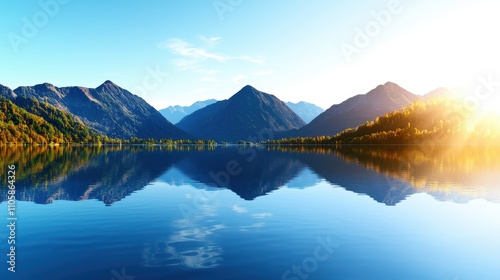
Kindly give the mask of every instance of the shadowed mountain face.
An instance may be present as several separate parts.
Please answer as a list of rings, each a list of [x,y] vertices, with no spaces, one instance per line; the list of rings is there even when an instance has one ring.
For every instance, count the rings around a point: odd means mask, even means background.
[[[189,135],[176,127],[164,118],[160,113],[141,98],[118,86],[110,81],[107,81],[95,89],[82,87],[63,87],[59,88],[47,83],[28,87],[20,87],[14,90],[15,95],[22,97],[32,98],[49,103],[57,108],[68,112],[74,115],[80,119],[87,125],[97,131],[110,137],[123,138],[129,138],[133,137],[144,138],[170,138],[174,139],[189,138]]]
[[[284,103],[274,96],[261,92],[250,86],[246,86],[237,93],[227,100],[217,102],[201,109],[182,119],[176,126],[202,139],[212,139],[220,141],[233,141],[254,139],[266,140],[275,131],[282,131],[299,128],[306,123]],[[267,137],[258,137],[264,133]]]
[[[301,101],[302,102],[294,103],[290,102],[286,102],[286,105],[293,111],[303,119],[305,123],[309,123],[320,114],[324,112],[325,110],[318,106],[314,104]]]
[[[181,119],[190,114],[198,110],[214,103],[218,101],[214,99],[208,99],[210,100],[198,101],[189,106],[180,106],[178,105],[174,106],[170,106],[166,108],[159,111],[165,118],[174,124],[178,123]]]
[[[403,108],[420,97],[411,93],[394,83],[388,82],[386,84],[378,86],[366,94],[354,96],[339,104],[332,106],[313,120],[307,125],[297,130],[283,133],[282,137],[299,137],[332,136],[348,128],[352,128],[365,123],[385,114]]]

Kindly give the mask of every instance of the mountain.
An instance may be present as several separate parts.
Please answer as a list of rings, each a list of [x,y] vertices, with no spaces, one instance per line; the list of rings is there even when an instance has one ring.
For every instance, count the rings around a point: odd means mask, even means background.
[[[353,128],[365,123],[385,114],[402,108],[408,105],[413,101],[420,97],[409,92],[393,82],[388,82],[383,85],[380,85],[367,93],[354,96],[341,103],[332,106],[313,120],[308,124],[300,129],[283,133],[282,137],[301,137],[332,136],[348,128]]]
[[[421,99],[427,101],[427,100],[438,99],[460,100],[464,101],[465,98],[472,92],[474,92],[474,90],[469,88],[463,87],[448,88],[442,87],[440,87],[424,95]]]
[[[178,123],[181,119],[190,114],[198,110],[214,103],[218,101],[214,99],[208,99],[210,100],[198,101],[189,106],[180,106],[178,105],[174,106],[170,106],[164,109],[158,111],[165,117],[165,118],[174,124]]]
[[[9,88],[2,85],[0,85],[0,97],[3,97],[7,99],[11,99],[16,98],[16,94]]]
[[[99,141],[99,136],[80,121],[76,119],[70,114],[60,110],[46,103],[41,103],[34,99],[28,99],[18,98],[15,100],[21,103],[27,108],[22,108],[14,103],[10,100],[0,97],[0,144],[13,143],[36,143],[40,144],[82,142],[95,142]]]
[[[314,104],[302,101],[297,103],[287,102],[285,104],[304,120],[307,123],[309,123],[320,114],[326,111],[322,108]]]
[[[425,101],[416,101],[406,108],[378,117],[373,121],[359,126],[355,129],[348,129],[332,138],[332,142],[350,144],[424,144],[429,145],[433,144],[442,145],[497,145],[500,138],[500,126],[497,121],[498,113],[482,111],[478,114],[473,114],[462,107],[464,101],[460,99],[433,99]]]
[[[95,89],[91,88],[73,86],[59,88],[47,83],[31,86],[19,87],[13,91],[19,97],[30,98],[34,98],[42,102],[46,102],[61,110],[71,113],[93,129],[112,138],[129,138],[133,137],[144,138],[170,138],[174,139],[189,138],[189,135],[176,127],[164,118],[160,113],[141,98],[118,86],[111,81],[107,81]]]
[[[174,124],[176,124],[183,118],[188,115],[189,115],[198,110],[214,103],[218,101],[214,99],[209,99],[202,101],[198,101],[189,106],[181,106],[177,105],[168,107],[159,111],[165,118]],[[308,123],[324,111],[324,109],[314,104],[302,101],[296,103],[290,102],[285,102],[286,105],[307,123]]]
[[[217,102],[201,109],[182,119],[176,126],[200,138],[222,141],[233,141],[254,139],[259,140],[265,140],[271,136],[274,131],[283,131],[293,129],[297,129],[305,125],[304,121],[283,102],[274,96],[266,93],[261,92],[251,86],[247,85],[229,99]]]

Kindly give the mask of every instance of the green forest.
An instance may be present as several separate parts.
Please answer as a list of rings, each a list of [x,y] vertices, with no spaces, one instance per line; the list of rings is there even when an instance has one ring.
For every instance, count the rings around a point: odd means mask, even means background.
[[[99,134],[91,129],[86,125],[71,114],[57,108],[45,102],[41,102],[33,98],[18,97],[13,101],[0,97],[0,145],[31,144],[38,144],[42,145],[53,144],[148,144],[181,145],[195,144],[202,145],[212,145],[216,142],[212,140],[196,140],[148,139],[135,138],[127,139],[118,139],[112,138]]]
[[[0,98],[0,143],[7,144],[43,144],[80,143],[88,143],[102,141],[103,137],[92,131],[84,124],[71,115],[48,104],[34,99],[17,98],[16,100],[23,108],[4,98]]]

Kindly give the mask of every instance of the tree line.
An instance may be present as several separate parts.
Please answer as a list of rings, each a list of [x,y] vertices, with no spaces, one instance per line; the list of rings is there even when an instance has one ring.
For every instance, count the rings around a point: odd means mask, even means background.
[[[470,112],[463,106],[463,101],[450,99],[437,98],[425,101],[417,100],[406,108],[386,114],[355,128],[350,128],[332,136],[300,137],[267,141],[271,144],[294,144],[298,145],[317,144],[433,144],[439,145],[460,144],[497,144],[500,139],[500,125],[494,121],[498,118],[493,113],[480,115],[476,112]]]
[[[13,101],[0,97],[0,145],[25,144],[37,144],[41,145],[60,144],[113,144],[117,145],[124,144],[141,144],[148,145],[152,144],[173,145],[214,145],[217,143],[213,140],[201,140],[183,139],[179,140],[165,139],[155,139],[151,138],[147,139],[136,138],[124,139],[112,138],[94,131],[81,121],[69,113],[59,109],[45,102],[32,98],[18,97]]]

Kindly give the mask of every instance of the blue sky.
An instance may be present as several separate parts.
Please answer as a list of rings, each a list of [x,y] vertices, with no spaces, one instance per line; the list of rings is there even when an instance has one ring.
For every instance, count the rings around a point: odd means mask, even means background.
[[[249,0],[131,1],[60,0],[20,1],[7,0],[0,2],[0,52],[1,56],[0,83],[13,88],[47,82],[60,86],[74,85],[96,87],[108,79],[142,97],[158,109],[171,105],[188,105],[196,101],[212,98],[226,99],[248,83],[285,101],[308,101],[326,108],[356,94],[365,93],[378,84],[392,81],[417,94],[424,94],[440,86],[450,87],[476,83],[479,75],[498,74],[500,41],[498,35],[500,5],[495,1],[413,1],[409,0],[393,1],[382,0],[350,1]]]

